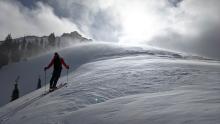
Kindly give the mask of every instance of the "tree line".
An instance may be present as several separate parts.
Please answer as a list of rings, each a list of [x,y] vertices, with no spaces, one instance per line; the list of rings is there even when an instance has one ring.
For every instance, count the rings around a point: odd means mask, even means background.
[[[61,44],[60,36],[56,38],[54,33],[52,33],[48,36],[42,37],[29,36],[21,38],[13,39],[11,35],[12,34],[8,34],[4,41],[1,41],[0,44],[0,68],[5,65],[10,64],[8,63],[18,62],[22,60],[26,60],[27,58],[35,56],[50,50],[57,48],[64,47]]]

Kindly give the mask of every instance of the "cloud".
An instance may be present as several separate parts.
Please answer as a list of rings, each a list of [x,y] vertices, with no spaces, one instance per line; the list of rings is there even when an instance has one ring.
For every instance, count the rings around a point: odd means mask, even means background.
[[[185,0],[180,3],[179,7],[175,8],[175,11],[174,11],[168,15],[167,14],[167,18],[173,19],[172,22],[173,24],[168,27],[168,28],[164,30],[165,34],[159,34],[152,40],[151,44],[154,44],[163,47],[177,50],[201,55],[213,58],[220,59],[220,53],[219,55],[220,49],[219,50],[220,42],[220,16],[218,13],[220,10],[220,1],[218,0],[209,0],[211,1],[203,0]]]
[[[100,0],[43,0],[31,0],[28,2],[24,0],[16,0],[27,6],[26,9],[27,11],[35,11],[43,8],[42,14],[46,12],[49,13],[54,12],[53,16],[59,18],[57,19],[68,18],[72,23],[76,24],[80,31],[90,37],[97,40],[106,41],[136,41],[134,40],[142,41],[150,38],[158,32],[166,25],[166,22],[160,23],[161,18],[162,14],[158,15],[157,11],[161,11],[168,2],[165,0],[151,1],[153,0],[130,0],[129,2],[126,0],[110,0],[106,1]],[[33,7],[36,2],[33,1],[38,1],[37,8]],[[179,2],[173,2],[176,0],[172,0],[171,3],[176,5]],[[33,12],[33,16],[37,12]],[[49,19],[49,15],[45,20]],[[152,30],[152,26],[154,26],[154,30]],[[48,12],[48,7],[51,12]],[[37,19],[33,19],[34,22]],[[20,9],[24,7],[19,7]],[[21,11],[21,16],[23,13]],[[16,3],[16,7],[18,6]]]
[[[114,42],[118,41],[118,36],[121,26],[120,28],[120,23],[117,17],[118,17],[117,14],[114,9],[114,6],[112,6],[112,2],[115,0],[102,1],[104,0],[52,0],[43,0],[44,3],[49,5],[54,8],[55,13],[59,16],[68,18],[75,22],[81,31],[85,34],[93,38],[94,39],[104,41],[109,41]]]
[[[178,7],[179,5],[183,0],[168,0],[169,3],[175,7]]]
[[[1,35],[0,37],[4,37],[11,32],[17,36],[22,36],[25,34],[36,34],[40,35],[47,34],[51,32],[56,32],[58,33],[70,31],[74,29],[79,30],[84,34],[94,39],[104,41],[115,41],[129,43],[145,43],[171,49],[203,55],[220,59],[220,49],[218,48],[220,39],[219,28],[220,30],[220,16],[218,13],[220,10],[220,0],[137,0],[61,0],[30,0],[30,3],[26,3],[25,0],[16,0],[18,1],[23,1],[27,7],[25,7],[17,2],[6,2],[6,0],[0,2],[0,17]],[[33,7],[34,2],[37,7]],[[37,3],[32,1],[41,1]],[[11,1],[16,1],[14,0],[8,0]]]
[[[181,1],[175,2],[172,0],[172,4],[166,0],[159,0],[155,1],[151,0],[119,0],[121,1],[115,0],[110,0],[106,1],[100,0],[61,0],[63,1],[57,0],[43,0],[44,4],[48,4],[54,8],[57,15],[62,17],[66,17],[72,19],[79,27],[84,33],[91,35],[94,39],[98,40],[111,41],[130,41],[135,40],[142,41],[150,38],[156,33],[163,28],[165,28],[166,22],[161,22],[161,21],[166,10],[165,6],[177,5]],[[154,26],[154,30],[153,31],[152,26]]]
[[[70,32],[75,30],[79,30],[77,26],[72,22],[66,18],[62,17],[58,17],[54,14],[53,9],[51,7],[41,3],[42,2],[37,2],[35,8],[31,8],[31,9],[24,6],[18,2],[13,0],[2,0],[4,1],[0,1],[0,12],[1,10],[0,17],[0,39],[4,39],[7,35],[7,34],[11,33],[13,37],[20,37],[26,35],[47,35],[53,32],[57,35],[59,35],[65,32]]]

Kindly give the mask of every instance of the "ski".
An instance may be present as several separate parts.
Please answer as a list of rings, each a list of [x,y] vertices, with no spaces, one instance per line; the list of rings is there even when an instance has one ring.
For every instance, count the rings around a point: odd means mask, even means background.
[[[56,88],[52,90],[50,90],[43,94],[43,96],[55,91],[67,85],[67,83],[62,83],[58,85],[57,88]]]

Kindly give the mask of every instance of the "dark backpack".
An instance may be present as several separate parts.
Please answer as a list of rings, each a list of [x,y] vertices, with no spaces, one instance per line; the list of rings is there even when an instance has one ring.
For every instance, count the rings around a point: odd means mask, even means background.
[[[62,69],[61,58],[59,57],[55,57],[54,60],[54,68],[55,70]]]

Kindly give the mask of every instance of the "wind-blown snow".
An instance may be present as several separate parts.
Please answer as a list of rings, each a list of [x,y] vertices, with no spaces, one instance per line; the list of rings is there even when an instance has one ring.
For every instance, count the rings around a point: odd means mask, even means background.
[[[48,54],[35,58],[33,58],[27,61],[23,61],[19,63],[12,64],[8,66],[4,66],[4,67],[0,69],[0,77],[1,81],[0,94],[0,106],[4,105],[10,101],[10,96],[14,87],[14,82],[18,75],[20,78],[18,85],[22,96],[36,89],[37,87],[37,81],[40,74],[43,85],[44,83],[44,74],[45,76],[43,69],[46,65],[48,65],[51,60],[53,56],[53,53],[46,53]],[[68,65],[69,63],[70,65],[70,72],[74,71],[78,67],[82,64],[93,60],[94,59],[106,56],[116,55],[121,53],[125,54],[130,52],[126,50],[117,46],[112,46],[104,44],[100,44],[98,45],[94,43],[89,43],[85,44],[77,45],[73,47],[58,51],[64,59]],[[51,71],[53,70],[51,70],[47,72],[47,81],[48,83],[52,72]],[[66,72],[63,68],[63,75],[66,75]]]
[[[12,91],[14,87],[14,82],[18,75],[20,78],[18,85],[19,88],[22,96],[36,89],[37,87],[37,83],[39,75],[41,76],[42,83],[44,84],[44,74],[45,76],[43,69],[51,60],[53,56],[53,53],[47,53],[46,55],[34,58],[31,59],[27,61],[23,61],[19,63],[12,64],[8,66],[4,66],[4,67],[0,69],[0,77],[1,81],[0,94],[0,106],[1,106],[9,102]],[[168,56],[172,57],[179,54],[176,54],[167,52],[165,53],[160,51],[144,50],[140,48],[129,48],[121,47],[117,45],[113,45],[102,43],[96,44],[98,43],[85,43],[87,44],[76,45],[76,46],[61,50],[58,51],[64,59],[68,65],[69,63],[70,65],[70,72],[75,71],[76,68],[85,63],[92,61],[96,59],[102,59],[110,57],[119,57],[131,55],[144,54],[155,54]],[[52,72],[51,71],[53,70],[51,70],[47,72],[47,81],[48,83]],[[64,68],[62,74],[65,75],[67,73]]]
[[[60,51],[67,62],[73,65],[69,73],[69,81],[67,86],[43,97],[39,96],[44,92],[44,88],[40,89],[17,100],[5,106],[0,109],[0,123],[7,124],[31,124],[52,124],[56,123],[63,124],[70,124],[74,123],[79,124],[125,124],[123,123],[132,124],[158,124],[162,123],[167,124],[187,123],[192,124],[198,123],[205,124],[216,124],[220,122],[220,99],[219,95],[220,91],[220,66],[218,62],[206,60],[192,59],[189,57],[169,52],[154,50],[148,50],[136,48],[130,48],[119,47],[115,45],[101,44],[91,44],[87,45],[82,45]],[[43,64],[49,61],[48,55],[40,57]],[[65,82],[66,76],[64,75],[59,82]],[[37,62],[38,58],[28,61],[32,63]]]

